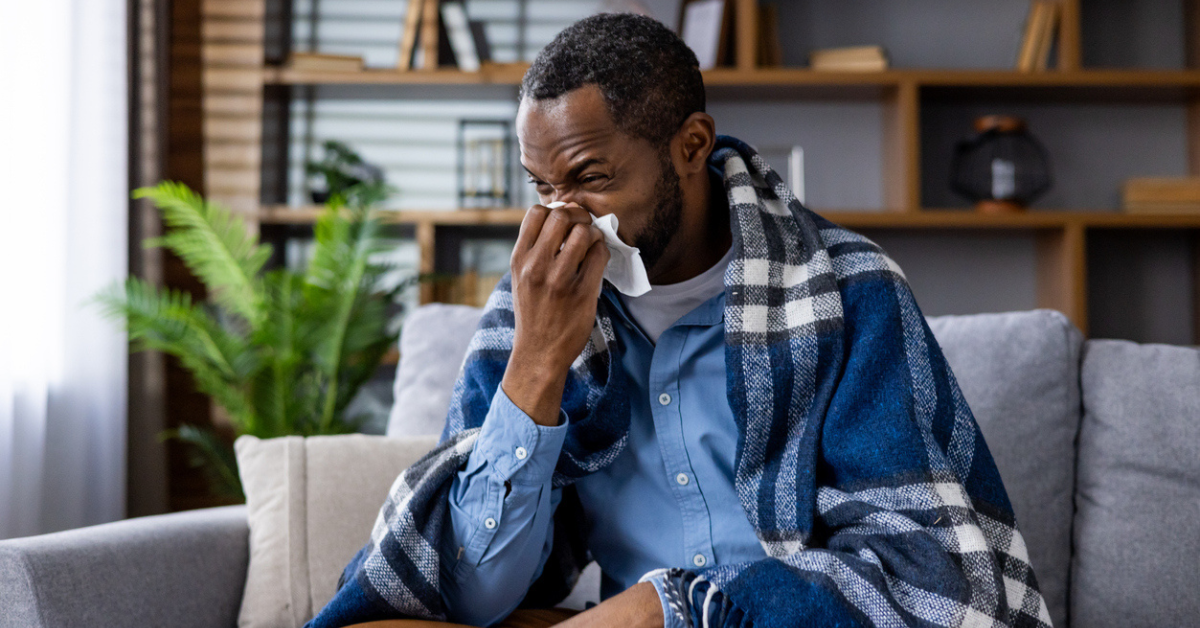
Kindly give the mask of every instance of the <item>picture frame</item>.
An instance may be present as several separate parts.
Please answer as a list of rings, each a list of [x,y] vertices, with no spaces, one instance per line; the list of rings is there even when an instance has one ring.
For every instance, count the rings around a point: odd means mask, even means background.
[[[732,47],[729,42],[733,30],[732,25],[733,13],[730,0],[683,0],[680,6],[680,14],[678,32],[681,37],[696,55],[701,70],[709,70],[719,66],[728,64]]]

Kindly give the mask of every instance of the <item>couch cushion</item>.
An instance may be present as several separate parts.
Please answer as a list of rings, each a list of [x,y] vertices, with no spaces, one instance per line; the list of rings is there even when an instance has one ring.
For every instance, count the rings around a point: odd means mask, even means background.
[[[1200,353],[1197,349],[1116,341],[1089,341],[1085,347],[1082,371],[1084,416],[1079,439],[1079,477],[1076,499],[1075,554],[1072,566],[1071,608],[1073,624],[1093,628],[1136,625],[1181,626],[1200,623],[1200,532],[1196,531],[1200,521]]]
[[[1027,312],[934,317],[928,320],[989,446],[1004,481],[1054,625],[1065,626],[1075,474],[1075,443],[1080,417],[1079,360],[1083,335],[1061,314],[1047,309]]]
[[[260,626],[301,626],[332,598],[342,569],[367,541],[380,508],[397,476],[432,448],[437,439],[431,436],[391,438],[355,434],[304,438],[296,436],[264,440],[249,436],[240,437],[235,444],[239,469],[247,499],[250,558],[238,624],[244,628]]]
[[[431,304],[417,309],[406,318],[400,341],[400,361],[394,386],[394,402],[386,431],[388,436],[439,435],[443,429],[453,387],[465,356],[469,342],[482,313],[482,309],[466,306]]]

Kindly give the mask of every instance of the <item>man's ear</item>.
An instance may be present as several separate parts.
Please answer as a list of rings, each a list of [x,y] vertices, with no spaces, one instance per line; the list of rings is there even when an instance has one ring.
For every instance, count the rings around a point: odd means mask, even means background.
[[[677,147],[677,157],[683,161],[679,165],[684,173],[691,174],[701,172],[705,172],[708,158],[715,146],[715,122],[711,116],[703,112],[694,112],[683,123],[677,132],[673,142]]]

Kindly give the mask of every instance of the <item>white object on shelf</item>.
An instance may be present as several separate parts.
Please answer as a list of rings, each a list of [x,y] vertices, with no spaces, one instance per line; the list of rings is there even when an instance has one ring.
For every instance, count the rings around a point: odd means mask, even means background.
[[[462,2],[456,1],[444,2],[441,6],[442,17],[447,31],[449,41],[460,69],[466,72],[477,72],[480,68],[480,60],[468,22],[465,8]]]
[[[803,205],[806,203],[806,196],[804,172],[804,151],[802,147],[797,145],[792,147],[788,160],[788,185],[799,202]]]
[[[721,31],[725,8],[725,0],[696,0],[687,4],[684,12],[680,31],[683,39],[696,55],[701,70],[708,70],[716,67],[720,48]]]

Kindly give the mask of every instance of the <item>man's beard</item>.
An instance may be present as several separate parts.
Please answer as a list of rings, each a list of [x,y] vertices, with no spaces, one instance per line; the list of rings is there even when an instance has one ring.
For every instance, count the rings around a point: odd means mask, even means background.
[[[648,270],[653,269],[678,231],[681,221],[683,204],[680,179],[665,151],[660,156],[661,173],[654,189],[654,206],[649,220],[646,226],[635,238],[634,244],[639,250],[643,263]]]

